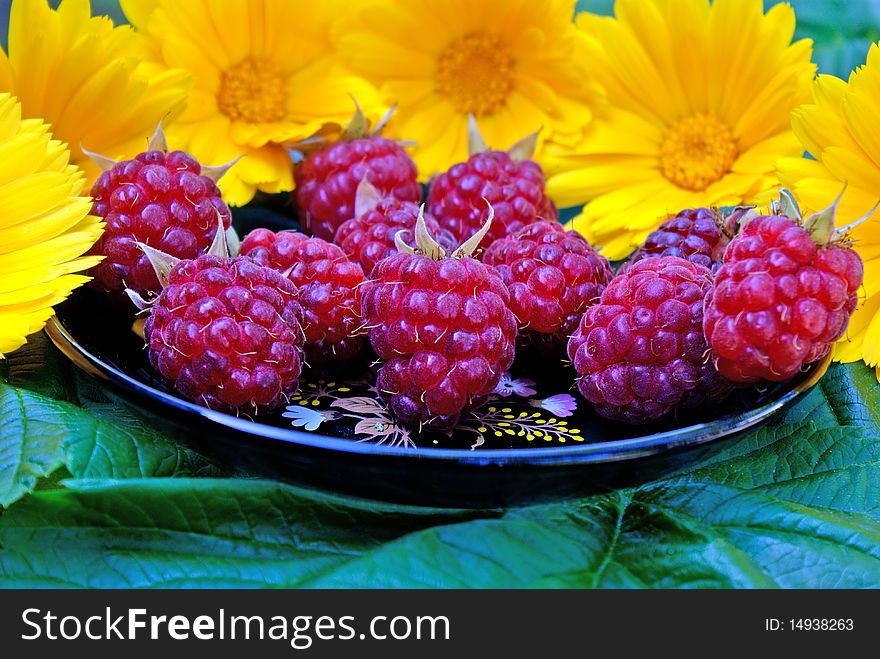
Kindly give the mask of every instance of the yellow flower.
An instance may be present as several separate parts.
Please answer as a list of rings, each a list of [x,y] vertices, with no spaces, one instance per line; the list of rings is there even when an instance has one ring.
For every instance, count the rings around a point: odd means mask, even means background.
[[[329,122],[344,122],[354,113],[353,96],[366,109],[376,104],[376,90],[337,65],[330,43],[329,21],[345,10],[345,3],[335,0],[125,0],[121,3],[129,20],[152,41],[152,59],[167,67],[181,67],[192,73],[195,79],[187,110],[168,131],[169,138],[209,165],[219,165],[245,155],[219,183],[225,199],[236,206],[247,203],[258,190],[273,193],[293,188],[292,163],[284,144],[309,138]]]
[[[102,257],[82,257],[100,236],[103,227],[98,218],[90,216],[91,199],[80,195],[85,185],[84,174],[70,163],[70,153],[63,143],[53,140],[46,125],[38,120],[22,120],[22,109],[16,98],[6,93],[0,93],[0,357],[22,346],[28,335],[39,330],[53,313],[52,306],[64,300],[72,290],[89,279],[78,273],[98,263]]]
[[[114,158],[131,157],[142,150],[159,120],[180,111],[185,103],[190,78],[182,71],[158,71],[154,66],[143,64],[145,42],[128,26],[115,27],[107,17],[91,17],[89,0],[64,0],[57,11],[50,10],[45,0],[14,0],[11,10],[7,53],[0,52],[0,91],[7,91],[18,97],[24,117],[41,118],[50,124],[54,135],[70,145],[73,162],[84,169],[91,180],[101,172],[80,150],[80,146]]]
[[[413,156],[424,178],[467,158],[466,126],[468,114],[474,114],[487,141],[493,148],[506,148],[528,134],[543,128],[542,135],[568,144],[579,141],[591,117],[590,98],[597,92],[571,58],[576,36],[572,20],[575,0],[383,0],[360,3],[335,27],[339,49],[352,68],[380,86],[386,102],[399,104],[394,127],[401,136],[418,144]]]
[[[812,212],[827,207],[848,183],[838,211],[838,226],[849,224],[869,213],[880,198],[880,132],[877,121],[880,114],[880,47],[876,43],[869,50],[866,65],[851,73],[848,83],[833,76],[820,75],[813,84],[813,103],[803,105],[792,112],[792,125],[804,148],[815,160],[803,158],[784,158],[778,162],[778,174],[782,183],[793,190],[805,212]],[[841,361],[850,362],[864,359],[871,367],[880,363],[880,215],[875,215],[852,231],[855,248],[865,261],[864,300],[851,320],[846,334],[838,345],[835,357]]]
[[[614,18],[583,14],[576,20],[581,36],[579,56],[607,92],[608,107],[594,121],[584,141],[575,148],[554,147],[552,165],[564,171],[550,179],[547,190],[560,206],[589,202],[572,224],[611,259],[623,258],[670,214],[692,206],[748,204],[776,185],[775,164],[777,157],[801,155],[802,149],[790,128],[790,111],[809,97],[809,86],[816,67],[810,62],[812,43],[808,40],[791,43],[796,20],[790,5],[778,4],[764,14],[759,0],[663,0],[617,0]]]

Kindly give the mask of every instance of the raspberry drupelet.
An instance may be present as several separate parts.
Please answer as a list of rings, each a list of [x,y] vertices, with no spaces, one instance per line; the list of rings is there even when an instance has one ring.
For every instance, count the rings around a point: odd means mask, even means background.
[[[638,248],[620,270],[625,271],[631,264],[647,258],[658,256],[676,256],[708,268],[714,273],[720,268],[724,251],[736,231],[739,221],[749,209],[739,207],[726,214],[715,208],[699,208],[683,210],[668,219],[657,229],[648,235],[642,246]]]
[[[470,257],[491,222],[491,215],[481,230],[450,255],[427,233],[423,216],[419,217],[416,229],[416,249],[410,248],[399,239],[400,252],[380,262],[367,283],[358,290],[373,349],[384,362],[377,377],[377,389],[395,416],[408,426],[447,428],[455,425],[463,412],[476,405],[493,390],[513,361],[517,328],[516,320],[509,308],[509,294],[495,269]]]
[[[354,291],[365,279],[360,265],[349,260],[341,248],[318,238],[312,238],[296,232],[286,231],[275,233],[267,229],[255,229],[242,240],[241,253],[253,259],[259,264],[282,272],[299,289],[299,300],[304,310],[303,329],[305,333],[305,349],[307,362],[312,365],[344,362],[359,353],[363,344],[363,337],[357,334],[361,321]]]
[[[554,345],[564,346],[588,306],[598,301],[599,296],[613,276],[610,264],[580,235],[573,231],[567,231],[557,222],[538,221],[528,225],[511,236],[496,241],[484,253],[482,261],[496,268],[509,291],[511,309],[517,318],[523,337],[538,334],[550,338]]]
[[[634,264],[624,273],[615,277],[602,293],[599,303],[588,308],[568,345],[568,354],[579,376],[577,384],[581,393],[603,417],[635,424],[657,419],[678,408],[694,407],[710,399],[720,398],[730,387],[717,372],[711,359],[702,329],[704,300],[713,286],[709,269],[677,257],[664,256],[644,260]]]
[[[704,328],[720,373],[736,384],[747,385],[763,381],[784,381],[796,375],[803,366],[824,358],[845,332],[850,317],[858,305],[858,294],[864,274],[862,259],[847,243],[844,229],[835,231],[834,222],[837,201],[828,209],[802,220],[797,204],[790,192],[783,190],[781,200],[775,206],[776,214],[756,216],[746,222],[741,232],[728,245],[722,266],[716,276],[715,290],[707,301]]]
[[[94,287],[108,291],[134,290],[142,296],[159,293],[160,286],[149,260],[137,243],[145,244],[180,259],[192,259],[206,252],[212,243],[219,217],[225,230],[230,228],[231,212],[222,198],[216,182],[230,167],[205,167],[189,154],[181,151],[168,152],[161,124],[150,141],[146,151],[129,160],[118,162],[91,153],[92,158],[103,170],[90,191],[94,200],[93,213],[106,221],[105,231],[89,253],[103,254],[106,258],[92,270]]]
[[[462,241],[475,233],[485,222],[487,200],[495,210],[492,225],[480,247],[485,248],[498,239],[513,233],[536,220],[557,220],[558,210],[545,192],[545,176],[540,166],[531,159],[536,145],[537,135],[532,135],[512,146],[508,152],[490,150],[477,129],[475,120],[471,116],[469,124],[469,160],[454,165],[447,171],[437,176],[431,184],[428,196],[428,210],[444,228],[450,230],[457,241]]]
[[[296,391],[302,367],[302,350],[304,339],[301,323],[303,315],[295,285],[275,270],[261,266],[248,257],[226,257],[226,242],[215,240],[209,253],[190,260],[179,260],[145,246],[145,251],[164,287],[158,298],[148,305],[140,304],[151,312],[144,325],[144,335],[151,365],[184,396],[211,409],[234,413],[258,414],[270,411],[282,404]],[[214,249],[222,243],[222,251]]]
[[[383,196],[365,179],[359,186],[355,204],[355,216],[339,226],[333,241],[340,246],[351,259],[360,263],[368,276],[378,262],[396,253],[395,236],[403,229],[402,238],[407,245],[415,247],[415,225],[419,212],[419,205],[413,202],[400,200],[393,197]],[[458,243],[449,231],[443,230],[432,216],[425,214],[425,221],[427,229],[445,249],[452,250]]]
[[[354,216],[356,192],[359,184],[365,177],[383,194],[405,201],[419,202],[422,194],[415,164],[402,145],[380,135],[387,116],[372,132],[359,108],[339,140],[310,153],[295,168],[295,189],[293,193],[300,221],[305,230],[314,236],[331,241],[340,225]]]

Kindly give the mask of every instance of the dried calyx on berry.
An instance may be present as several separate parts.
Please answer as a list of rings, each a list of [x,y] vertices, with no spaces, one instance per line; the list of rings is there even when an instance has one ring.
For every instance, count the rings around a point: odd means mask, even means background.
[[[242,254],[251,258],[260,265],[271,267],[280,272],[297,286],[305,315],[303,325],[306,339],[305,348],[307,361],[310,366],[324,365],[337,365],[359,354],[364,339],[357,334],[360,318],[355,291],[364,282],[364,272],[359,264],[349,260],[341,247],[318,238],[293,231],[272,232],[268,229],[262,228],[251,231],[242,241]]]
[[[804,218],[799,205],[793,193],[789,190],[784,188],[779,190],[779,198],[773,201],[770,208],[772,214],[787,217],[802,225],[808,232],[816,245],[823,246],[834,243],[841,244],[850,242],[850,232],[873,216],[880,205],[880,201],[862,217],[849,224],[840,227],[836,227],[836,215],[841,200],[846,191],[846,184],[837,197],[829,207]]]
[[[194,258],[205,251],[212,240],[218,219],[229,233],[228,239],[231,244],[238,244],[231,225],[231,214],[221,195],[216,183],[238,160],[216,167],[204,166],[189,154],[182,151],[169,151],[161,122],[148,143],[146,151],[129,160],[117,161],[102,155],[83,150],[103,171],[90,191],[94,200],[93,213],[105,220],[105,231],[90,253],[105,255],[105,259],[91,271],[94,276],[93,285],[106,291],[118,291],[129,287],[142,295],[158,293],[159,285],[149,261],[136,244],[141,243],[180,258]]]
[[[377,188],[369,182],[369,176],[366,174],[359,184],[356,191],[354,213],[353,217],[358,218],[379,206],[383,199],[383,196]]]
[[[307,138],[285,144],[288,149],[305,156],[337,142],[350,142],[356,140],[382,136],[384,130],[397,110],[397,104],[392,105],[386,112],[375,124],[371,124],[356,99],[353,99],[355,110],[345,127],[334,123],[328,124],[316,134]],[[403,142],[402,146],[412,146],[407,142]]]
[[[365,176],[358,187],[355,199],[355,216],[343,223],[337,230],[333,242],[340,246],[349,258],[360,263],[368,276],[377,263],[396,252],[395,236],[401,229],[406,229],[405,240],[411,246],[415,246],[413,241],[415,225],[419,212],[419,205],[415,202],[399,200],[391,196],[383,195]],[[437,221],[429,214],[425,214],[424,220],[428,230],[444,248],[453,249],[458,243],[449,231],[441,228]]]
[[[426,255],[436,261],[447,257],[447,251],[431,234],[427,229],[424,212],[424,203],[420,208],[415,227],[415,246],[411,246],[405,241],[404,236],[407,230],[400,230],[395,235],[395,243],[399,253]],[[449,258],[471,258],[483,239],[489,231],[495,215],[493,207],[487,201],[488,211],[488,217],[480,229],[450,253]]]
[[[505,151],[513,162],[533,161],[541,131],[540,129],[517,141]],[[472,156],[482,153],[487,153],[492,151],[480,130],[474,115],[468,115],[468,155]]]
[[[749,385],[762,381],[784,381],[794,376],[806,365],[824,358],[845,333],[849,319],[857,307],[864,269],[860,256],[850,246],[849,231],[873,213],[847,226],[835,228],[835,218],[840,196],[827,208],[804,219],[792,192],[783,189],[768,216],[752,212],[726,250],[723,264],[716,274],[714,289],[706,301],[704,331],[719,371],[727,379],[739,385]]]
[[[491,150],[480,132],[474,117],[470,115],[468,127],[469,160],[456,164],[433,179],[428,193],[428,211],[460,241],[473,234],[485,221],[485,209],[481,200],[486,199],[495,210],[495,221],[482,246],[486,247],[497,239],[510,234],[537,220],[556,220],[559,212],[545,191],[545,176],[540,166],[532,160],[538,141],[540,131],[527,136],[516,143],[506,151]]]
[[[449,253],[427,230],[423,212],[419,214],[415,230],[415,246],[407,245],[399,231],[396,240],[399,251],[378,263],[367,282],[358,289],[361,309],[372,347],[384,362],[378,374],[376,388],[395,416],[409,427],[430,427],[447,429],[455,425],[464,411],[478,404],[490,394],[513,361],[518,323],[509,307],[509,292],[495,269],[470,257],[490,226],[494,212],[490,210],[488,219],[477,233]]]
[[[131,288],[123,289],[126,295],[140,312],[145,312],[149,310],[161,292],[168,286],[170,273],[175,266],[185,260],[141,242],[135,242],[135,246],[140,250],[151,267],[156,280],[159,284],[159,290],[149,298],[142,296],[138,290]],[[226,259],[239,255],[231,251],[234,246],[236,250],[241,246],[236,233],[232,230],[236,242],[231,242],[229,237],[230,231],[225,228],[220,218],[218,218],[211,244],[202,255]]]
[[[314,236],[330,241],[341,224],[354,216],[356,189],[366,175],[382,195],[389,195],[404,201],[419,202],[422,194],[415,164],[404,148],[405,144],[382,136],[381,132],[394,113],[394,106],[373,128],[355,101],[356,110],[348,125],[336,135],[332,129],[323,134],[289,145],[292,150],[300,152],[304,157],[294,170],[295,184],[293,195],[300,221],[305,230]]]
[[[160,152],[167,155],[170,151],[162,122],[160,120],[153,134],[148,141],[146,152]],[[200,174],[209,178],[216,183],[244,156],[238,156],[230,162],[217,166],[200,165]],[[105,172],[118,165],[120,161],[90,151],[80,145],[81,151]]]

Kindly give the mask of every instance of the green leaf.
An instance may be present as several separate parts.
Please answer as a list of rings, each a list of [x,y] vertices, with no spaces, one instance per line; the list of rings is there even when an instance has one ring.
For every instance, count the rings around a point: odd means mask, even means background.
[[[134,481],[73,482],[69,489],[38,493],[20,502],[0,518],[0,586],[187,587],[192,586],[235,587],[295,586],[400,536],[438,524],[466,519],[474,513],[397,506],[338,499],[266,481],[195,479],[150,479]],[[54,539],[41,547],[51,535]]]
[[[36,488],[41,479],[48,478],[62,468],[75,477],[136,478],[148,476],[219,475],[223,472],[198,455],[163,437],[145,421],[109,403],[92,400],[87,403],[93,412],[22,389],[0,383],[0,482],[0,505],[5,507]]]
[[[71,429],[60,403],[55,403],[27,391],[0,384],[0,418],[4,419],[0,427],[0,507],[5,507],[35,488],[40,479],[49,477],[64,464],[63,444],[66,436]]]
[[[27,343],[4,359],[0,359],[0,378],[8,384],[30,390],[52,398],[76,402],[76,396],[72,365],[54,346],[44,333],[41,332],[30,336]]]
[[[821,427],[832,427],[842,425],[854,425],[864,427],[875,433],[880,433],[880,388],[874,371],[862,362],[847,364],[833,364],[815,388],[806,395],[784,415],[783,419],[788,422],[812,421]]]
[[[66,464],[72,475],[84,478],[130,478],[176,476],[213,476],[224,475],[225,471],[179,443],[164,438],[144,420],[108,403],[90,405],[89,409],[100,417],[100,421],[95,424],[92,432],[69,436],[65,444]]]
[[[880,483],[880,439],[867,440],[860,428],[818,431],[811,425],[761,430],[739,441],[702,465],[650,485],[577,501],[509,511],[502,519],[441,527],[407,536],[319,578],[309,585],[399,587],[441,586],[516,587],[551,586],[608,587],[868,587],[880,580],[880,514],[875,494]]]
[[[83,375],[77,377],[77,390],[81,405],[92,416],[100,420],[95,434],[67,442],[67,463],[72,474],[79,478],[129,478],[175,476],[221,476],[228,473],[186,446],[165,436],[150,420],[108,399],[102,391]]]
[[[0,584],[11,586],[163,586],[466,587],[869,587],[880,581],[880,438],[856,427],[818,429],[811,423],[763,428],[725,446],[701,462],[652,484],[576,500],[499,511],[443,512],[340,499],[261,481],[194,479],[71,482],[65,490],[38,492],[12,507],[0,520]]]

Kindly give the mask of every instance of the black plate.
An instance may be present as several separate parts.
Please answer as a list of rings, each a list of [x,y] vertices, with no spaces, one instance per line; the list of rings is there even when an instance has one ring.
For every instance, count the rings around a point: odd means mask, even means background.
[[[372,390],[373,373],[368,356],[342,373],[305,373],[299,394],[279,413],[254,420],[211,411],[180,398],[148,365],[142,341],[130,330],[131,319],[95,292],[83,288],[60,306],[46,333],[66,356],[100,383],[114,399],[145,414],[172,435],[208,455],[254,473],[363,496],[436,505],[484,507],[592,492],[654,478],[698,458],[719,440],[730,437],[771,417],[815,384],[827,368],[830,358],[813,365],[793,380],[761,390],[740,389],[715,407],[652,425],[634,427],[607,421],[596,415],[572,387],[574,374],[562,366],[547,369],[547,360],[519,361],[498,392],[448,434],[412,432],[397,425]]]

